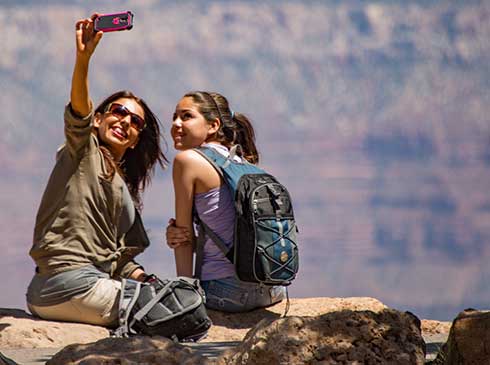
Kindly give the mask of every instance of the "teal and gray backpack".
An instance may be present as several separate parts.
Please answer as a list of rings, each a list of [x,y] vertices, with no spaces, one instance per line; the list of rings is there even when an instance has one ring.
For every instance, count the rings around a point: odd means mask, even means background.
[[[235,222],[233,244],[231,248],[203,222],[195,215],[196,222],[199,228],[196,250],[196,261],[195,276],[200,279],[203,257],[203,252],[206,234],[213,241],[234,265],[237,276],[242,281],[259,283],[267,285],[279,285],[288,286],[294,279],[298,271],[298,261],[297,228],[290,196],[286,188],[271,175],[254,165],[247,162],[237,162],[234,158],[238,146],[233,146],[228,157],[221,154],[211,147],[201,147],[194,150],[200,153],[214,167],[230,190],[234,201],[236,217]]]

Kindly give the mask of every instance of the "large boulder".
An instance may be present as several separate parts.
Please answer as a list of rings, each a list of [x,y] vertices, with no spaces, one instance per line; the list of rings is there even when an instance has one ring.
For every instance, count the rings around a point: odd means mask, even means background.
[[[448,339],[435,359],[431,364],[436,365],[477,365],[490,363],[490,311],[480,311],[469,309],[459,313],[454,320],[450,330]]]
[[[264,320],[248,333],[242,344],[227,353],[217,362],[221,365],[304,364],[371,364],[422,365],[425,360],[425,344],[421,335],[420,321],[413,314],[386,309],[380,312],[343,310],[314,317],[292,317],[282,318],[274,321]]]

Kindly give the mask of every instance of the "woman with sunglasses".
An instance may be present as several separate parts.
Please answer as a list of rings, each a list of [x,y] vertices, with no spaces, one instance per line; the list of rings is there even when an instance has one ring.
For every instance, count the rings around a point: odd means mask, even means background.
[[[33,314],[45,319],[81,322],[107,326],[117,325],[118,315],[118,299],[122,277],[143,281],[153,278],[133,259],[146,248],[149,242],[140,218],[141,198],[140,194],[150,181],[156,163],[163,167],[166,161],[160,146],[161,136],[158,119],[143,100],[128,91],[120,91],[110,96],[94,109],[89,95],[88,80],[88,71],[90,59],[102,37],[102,32],[94,32],[95,13],[91,18],[80,20],[76,23],[76,60],[73,73],[70,103],[66,106],[64,116],[65,144],[58,150],[56,162],[46,188],[37,214],[33,245],[29,253],[36,264],[36,273],[29,286],[27,294],[27,306]]]

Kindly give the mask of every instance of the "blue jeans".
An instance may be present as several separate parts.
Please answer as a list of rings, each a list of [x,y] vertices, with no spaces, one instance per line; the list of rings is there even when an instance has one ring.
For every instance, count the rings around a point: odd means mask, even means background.
[[[206,307],[214,310],[226,312],[244,312],[259,308],[266,307],[279,302],[285,298],[286,294],[286,288],[282,286],[269,286],[240,281],[237,277],[228,277],[221,279],[202,281],[201,285],[206,294]]]

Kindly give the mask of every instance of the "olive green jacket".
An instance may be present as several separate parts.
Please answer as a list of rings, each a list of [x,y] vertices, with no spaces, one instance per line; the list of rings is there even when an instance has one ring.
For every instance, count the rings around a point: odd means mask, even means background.
[[[140,266],[132,260],[150,244],[138,213],[136,213],[135,222],[129,231],[119,239],[118,224],[122,206],[122,190],[124,182],[117,172],[112,180],[105,179],[106,169],[97,139],[92,132],[93,111],[86,117],[80,118],[73,114],[69,104],[64,112],[66,142],[58,151],[55,165],[42,198],[36,219],[33,242],[30,254],[37,266],[39,274],[53,274],[91,264],[115,278],[128,277]]]

